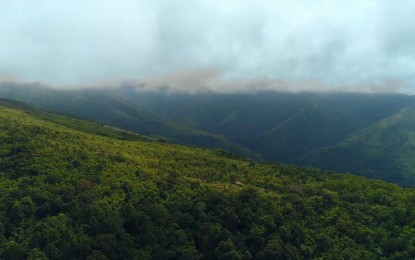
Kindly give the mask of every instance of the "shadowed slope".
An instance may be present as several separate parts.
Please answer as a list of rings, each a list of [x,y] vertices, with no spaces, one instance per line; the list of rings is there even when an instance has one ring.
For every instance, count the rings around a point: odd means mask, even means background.
[[[327,169],[345,172],[352,172],[369,177],[378,178],[397,183],[401,185],[415,185],[415,109],[411,108],[404,108],[394,115],[381,120],[362,130],[352,135],[338,145],[314,151],[297,161],[307,165],[312,165]]]

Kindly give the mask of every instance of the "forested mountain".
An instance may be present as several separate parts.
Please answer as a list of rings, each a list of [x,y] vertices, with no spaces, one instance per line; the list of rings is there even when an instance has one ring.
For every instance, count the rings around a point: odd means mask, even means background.
[[[279,164],[270,164],[235,158],[223,151],[199,149],[166,143],[92,122],[43,112],[18,102],[1,100],[0,108],[0,258],[5,259],[247,259],[411,259],[415,257],[415,191],[384,182],[345,174],[339,174]],[[397,119],[393,117],[384,121],[385,128],[393,127]],[[413,111],[403,110],[398,115],[409,119]]]
[[[415,107],[415,97],[407,95],[395,94],[321,93],[297,93],[267,92],[222,94],[208,92],[191,94],[182,92],[154,91],[138,91],[132,86],[124,86],[113,88],[70,90],[59,90],[33,85],[2,83],[0,87],[0,97],[16,99],[44,108],[84,117],[141,134],[148,135],[170,142],[209,148],[221,148],[249,158],[317,167],[340,172],[349,172],[374,178],[378,178],[404,185],[415,185],[415,173],[412,166],[412,158],[415,153],[411,139],[414,129],[408,124],[414,120],[410,118],[399,127],[383,127],[384,121],[391,117],[399,117],[400,111],[409,111]],[[390,144],[399,141],[395,148],[391,148]],[[388,133],[380,135],[376,133],[385,131]],[[374,149],[373,138],[377,144]]]
[[[408,112],[415,108],[415,97],[406,95],[394,94],[323,93],[292,93],[262,92],[246,94],[188,93],[150,92],[137,91],[129,86],[112,90],[124,96],[150,110],[155,111],[176,122],[213,132],[221,135],[248,148],[267,160],[313,166],[343,172],[351,172],[373,178],[378,178],[404,185],[415,185],[415,175],[412,159],[415,153],[412,138],[415,133],[415,129],[411,126],[415,121]],[[392,121],[391,117],[400,122],[399,126],[385,126],[385,122]],[[407,111],[404,117],[401,111]]]
[[[0,98],[7,98],[21,101],[46,109],[60,112],[66,114],[75,115],[93,120],[145,135],[149,135],[164,139],[169,142],[180,143],[188,145],[211,148],[222,148],[241,155],[252,158],[256,158],[254,154],[247,149],[235,143],[231,142],[222,136],[216,134],[212,134],[202,130],[197,130],[168,120],[155,112],[149,111],[125,99],[104,90],[93,89],[73,90],[61,90],[53,89],[37,84],[23,84],[4,82],[0,84]]]
[[[414,159],[415,151],[415,108],[404,108],[395,114],[371,125],[352,135],[338,145],[313,151],[299,159],[300,164],[317,166],[323,168],[339,171],[365,172],[365,176],[382,179],[404,185],[415,186],[415,163]]]
[[[299,113],[304,115],[308,113],[317,112],[316,118],[322,117],[330,123],[335,126],[336,130],[343,129],[342,137],[395,113],[403,107],[410,106],[415,107],[415,97],[397,94],[380,94],[305,92],[300,93],[270,92],[238,93],[224,94],[208,92],[204,93],[196,93],[152,91],[138,91],[132,87],[125,86],[111,89],[114,94],[121,95],[147,109],[161,114],[179,123],[221,134],[241,138],[247,137],[252,138],[269,132],[283,122]]]

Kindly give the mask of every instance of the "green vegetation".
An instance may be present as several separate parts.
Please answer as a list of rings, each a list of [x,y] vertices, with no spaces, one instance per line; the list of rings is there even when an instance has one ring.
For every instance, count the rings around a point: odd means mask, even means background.
[[[132,132],[122,131],[119,129],[99,123],[91,121],[86,119],[82,119],[74,115],[61,115],[54,113],[44,111],[30,106],[24,103],[12,100],[0,99],[0,106],[4,106],[10,108],[18,109],[23,111],[32,117],[43,120],[58,124],[72,129],[94,134],[106,136],[118,139],[127,140],[155,141],[159,140],[159,139],[137,134]]]
[[[415,109],[415,96],[392,94],[318,93],[296,93],[260,92],[247,94],[189,93],[150,92],[138,91],[133,87],[69,90],[57,90],[34,84],[0,83],[0,97],[15,99],[42,108],[93,120],[139,134],[146,135],[164,142],[216,149],[223,149],[250,159],[263,160],[315,167],[338,172],[348,172],[372,178],[385,180],[404,186],[415,186],[415,166],[413,162],[415,129],[410,123],[415,121],[415,117],[405,119],[399,116],[400,111]],[[390,127],[383,123],[391,117],[403,121]],[[75,121],[66,124],[73,129]],[[97,126],[94,131],[103,131]]]
[[[198,94],[150,92],[137,91],[125,87],[114,91],[152,111],[159,113],[172,120],[179,123],[225,136],[229,140],[238,143],[256,153],[265,160],[317,167],[338,172],[350,172],[372,178],[376,178],[406,186],[415,186],[415,165],[413,160],[415,152],[415,116],[407,113],[403,114],[399,111],[409,111],[415,108],[415,96],[390,94],[324,93],[292,93],[260,92],[252,94],[226,94],[208,93]]]
[[[90,122],[28,110],[21,105],[2,100],[0,109],[0,258],[5,259],[249,259],[295,259],[308,258],[331,259],[409,259],[415,257],[415,191],[380,181],[355,176],[330,173],[311,168],[307,169],[286,165],[261,163],[235,158],[229,153],[219,150],[207,150],[162,143],[148,139],[134,139],[120,140],[117,129],[103,127]]]
[[[59,112],[60,113],[74,115],[117,127],[140,134],[162,139],[171,143],[177,143],[200,147],[211,148],[221,148],[251,158],[257,158],[254,154],[247,149],[239,145],[228,140],[222,136],[195,129],[179,124],[174,123],[164,118],[159,114],[147,110],[130,102],[124,98],[109,93],[104,89],[68,90],[61,90],[53,89],[37,84],[0,83],[0,97],[17,100],[45,109]]]
[[[415,162],[413,159],[415,148],[415,109],[411,108],[403,108],[395,114],[377,122],[352,135],[338,145],[332,147],[320,149],[307,154],[300,159],[300,163],[331,169],[337,171],[348,171],[361,173],[362,175],[373,178],[377,178],[392,182],[405,186],[415,186]]]

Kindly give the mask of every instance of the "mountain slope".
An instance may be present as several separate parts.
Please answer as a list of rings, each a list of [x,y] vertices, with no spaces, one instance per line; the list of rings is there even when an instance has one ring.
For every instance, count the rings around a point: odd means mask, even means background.
[[[341,120],[333,113],[311,99],[305,106],[298,110],[298,111],[269,131],[257,137],[250,148],[262,154],[266,159],[273,160],[278,160],[286,162],[291,162],[300,155],[314,149],[336,143],[339,140],[347,133],[347,123]]]
[[[415,185],[415,109],[411,108],[403,108],[396,114],[379,121],[364,129],[352,135],[338,145],[311,152],[296,162],[306,165],[312,165],[326,169],[345,172],[354,172],[369,177],[382,179],[402,185]]]
[[[222,157],[215,151],[199,149],[147,140],[120,140],[112,137],[91,133],[107,131],[96,129],[85,132],[68,126],[76,124],[76,119],[61,117],[56,121],[54,115],[43,114],[41,118],[34,112],[21,110],[23,104],[1,101],[0,109],[0,258],[5,259],[194,259],[239,259],[336,258],[359,259],[394,258],[409,259],[415,257],[415,222],[414,213],[415,191],[382,182],[349,175],[342,175],[278,164],[268,164]],[[94,124],[83,120],[79,125],[88,125],[88,129]]]
[[[4,99],[0,99],[0,106],[6,107],[14,109],[20,110],[32,117],[61,125],[67,127],[71,129],[78,130],[96,135],[105,136],[117,139],[126,140],[131,140],[150,141],[157,142],[158,139],[122,130],[95,122],[82,119],[72,116],[72,117],[60,115],[49,112],[44,111],[31,106],[19,101]]]
[[[414,106],[415,100],[412,96],[393,94],[325,93],[295,93],[273,92],[261,92],[242,94],[197,93],[196,94],[180,93],[148,92],[136,90],[132,87],[125,86],[120,88],[115,88],[108,91],[122,96],[133,102],[158,113],[176,122],[193,127],[222,135],[245,146],[255,145],[253,149],[262,154],[268,159],[284,161],[301,156],[304,151],[336,144],[353,133],[399,111],[403,107]],[[298,138],[304,140],[304,148],[298,149],[291,147],[291,143],[298,142]],[[274,139],[275,149],[266,140],[270,138]],[[284,156],[280,149],[284,149],[291,156]],[[282,134],[278,129],[286,131]],[[270,147],[262,147],[262,144]],[[283,145],[284,141],[288,145]],[[278,157],[274,155],[280,153]],[[307,132],[308,127],[311,131]]]
[[[296,93],[262,91],[264,92],[226,94],[214,93],[200,93],[150,92],[138,90],[133,87],[125,86],[118,88],[108,89],[109,92],[119,95],[149,110],[154,111],[176,122],[223,135],[229,137],[254,137],[269,131],[285,120],[292,116],[311,102],[335,115],[340,120],[345,120],[349,129],[349,133],[358,130],[395,113],[403,107],[414,106],[415,97],[398,94],[327,93],[310,92]]]
[[[372,178],[379,178],[405,185],[413,185],[415,174],[411,168],[415,149],[401,144],[406,148],[392,150],[388,148],[387,140],[377,139],[378,145],[383,146],[378,152],[359,152],[361,148],[344,145],[350,136],[358,135],[372,125],[382,131],[382,126],[375,123],[398,113],[402,108],[415,108],[415,97],[411,96],[395,94],[322,93],[291,93],[261,92],[244,94],[195,93],[197,94],[152,92],[138,91],[131,87],[126,86],[112,91],[180,123],[203,129],[223,135],[228,139],[248,148],[267,160],[294,163],[363,174]],[[369,149],[371,136],[367,135],[360,138],[359,145]],[[389,135],[397,136],[402,135],[397,129],[391,127]]]
[[[382,148],[383,152],[357,152],[358,148],[343,145],[350,136],[358,135],[367,128],[374,124],[382,130],[382,126],[375,123],[394,115],[402,108],[415,108],[415,97],[395,94],[318,93],[289,93],[261,92],[245,94],[190,93],[147,92],[139,91],[127,86],[112,89],[54,90],[40,86],[0,86],[0,95],[27,101],[42,107],[89,118],[134,132],[148,135],[171,142],[209,148],[221,148],[249,158],[298,164],[358,173],[373,178],[379,178],[405,185],[412,185],[415,174],[411,169],[413,149],[407,146],[404,150],[395,149],[395,153],[387,148]],[[360,138],[361,145],[368,151],[370,136]],[[317,155],[321,152],[328,154],[339,145],[340,156],[335,152],[330,155]],[[394,128],[390,128],[390,135],[400,135],[399,131],[393,134]],[[379,138],[378,143],[385,146],[387,143]]]
[[[0,83],[0,97],[18,100],[43,108],[67,114],[80,116],[103,123],[115,126],[126,130],[145,135],[149,135],[166,139],[170,142],[182,143],[183,144],[211,148],[221,148],[247,157],[256,158],[255,154],[237,144],[233,143],[222,136],[180,125],[167,120],[156,113],[148,111],[124,99],[118,97],[103,90],[94,89],[78,90],[58,90],[45,87],[40,85],[25,84]]]

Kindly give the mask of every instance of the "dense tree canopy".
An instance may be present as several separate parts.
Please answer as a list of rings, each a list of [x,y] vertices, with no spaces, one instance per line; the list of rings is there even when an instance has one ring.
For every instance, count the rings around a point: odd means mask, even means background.
[[[415,257],[415,192],[386,182],[286,165],[260,163],[238,158],[224,151],[198,149],[163,143],[118,132],[89,122],[52,115],[9,108],[3,104],[0,109],[0,258],[11,259],[234,259],[298,259],[303,258],[370,259],[407,259]]]

